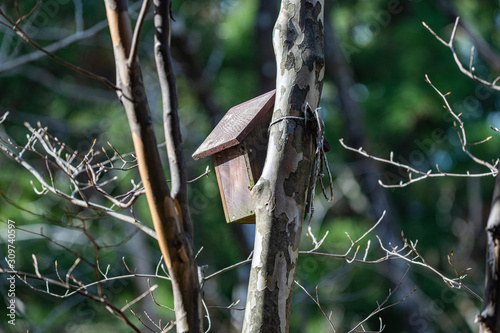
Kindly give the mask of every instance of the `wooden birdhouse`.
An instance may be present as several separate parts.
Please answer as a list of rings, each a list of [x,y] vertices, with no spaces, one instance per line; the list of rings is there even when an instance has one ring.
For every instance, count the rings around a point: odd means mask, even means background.
[[[213,157],[214,165],[227,223],[255,223],[254,206],[250,193],[252,188],[260,178],[267,152],[268,134],[268,128],[271,121],[275,98],[274,90],[231,108],[192,156],[196,160],[209,156]]]

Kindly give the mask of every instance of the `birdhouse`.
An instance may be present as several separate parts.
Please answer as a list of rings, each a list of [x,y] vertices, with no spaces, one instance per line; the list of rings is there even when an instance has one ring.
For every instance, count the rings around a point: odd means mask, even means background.
[[[266,157],[268,138],[268,128],[271,121],[275,97],[274,90],[231,108],[192,156],[196,160],[209,156],[213,156],[214,166],[227,223],[255,223],[254,206],[250,193],[252,188],[260,178]]]

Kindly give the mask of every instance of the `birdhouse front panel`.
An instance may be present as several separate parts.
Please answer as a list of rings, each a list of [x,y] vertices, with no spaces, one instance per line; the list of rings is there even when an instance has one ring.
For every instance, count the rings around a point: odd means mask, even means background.
[[[261,176],[267,152],[268,136],[268,130],[271,120],[275,97],[275,90],[269,92],[234,107],[229,110],[219,123],[193,155],[194,160],[212,155],[227,223],[255,223],[254,206],[250,191]]]
[[[222,200],[225,215],[227,223],[254,223],[254,208],[250,193],[251,189],[254,185],[254,181],[248,166],[249,165],[248,156],[243,145],[238,145],[213,155],[214,164]]]

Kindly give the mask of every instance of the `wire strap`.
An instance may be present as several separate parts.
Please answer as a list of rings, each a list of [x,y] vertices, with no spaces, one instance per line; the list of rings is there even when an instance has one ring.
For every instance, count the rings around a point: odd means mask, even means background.
[[[314,133],[316,141],[315,161],[311,173],[308,195],[306,203],[306,214],[310,212],[308,223],[308,234],[313,238],[313,242],[317,243],[310,229],[311,222],[314,212],[314,208],[313,204],[317,180],[319,180],[324,197],[325,197],[329,203],[333,201],[333,182],[331,173],[324,148],[324,123],[319,114],[319,107],[313,110],[310,105],[306,101],[304,108],[304,117],[290,116],[283,116],[273,121],[269,126],[270,127],[279,122],[287,119],[304,121],[305,125],[310,127]],[[328,177],[328,181],[330,185],[330,193],[328,194],[323,182],[324,170],[325,170]]]

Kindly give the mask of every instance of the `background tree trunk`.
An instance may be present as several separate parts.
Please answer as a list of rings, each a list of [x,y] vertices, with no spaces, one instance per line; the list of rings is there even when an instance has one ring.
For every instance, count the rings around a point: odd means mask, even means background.
[[[256,213],[256,230],[254,254],[250,277],[243,332],[288,332],[290,313],[294,280],[297,264],[299,243],[315,149],[315,133],[311,125],[314,120],[307,122],[303,119],[309,105],[313,110],[319,106],[324,72],[323,1],[283,0],[281,6],[280,13],[274,29],[273,41],[278,66],[276,98],[265,166],[261,177],[252,190]]]
[[[497,176],[489,217],[486,229],[487,234],[486,273],[486,278],[482,311],[477,318],[480,328],[479,333],[495,333],[500,332],[500,289],[499,285],[500,263],[500,178]]]

